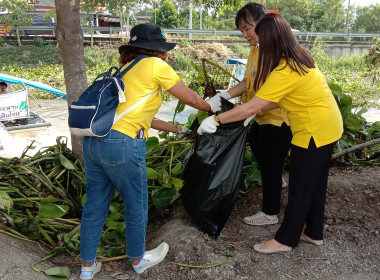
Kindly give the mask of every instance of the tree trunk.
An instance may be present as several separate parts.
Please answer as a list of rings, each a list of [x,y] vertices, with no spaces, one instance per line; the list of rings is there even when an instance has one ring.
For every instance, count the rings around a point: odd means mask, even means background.
[[[16,35],[19,47],[20,45],[21,47],[21,43],[19,31],[19,28],[20,27],[16,26]]]
[[[121,40],[123,43],[123,20],[122,16],[119,16],[120,26],[121,32],[120,30],[121,34]]]
[[[68,106],[70,106],[73,101],[77,100],[79,96],[87,87],[87,79],[84,59],[83,40],[83,35],[80,24],[79,4],[80,0],[55,0],[57,17],[56,37],[59,45],[59,49],[61,54],[64,72]],[[73,153],[82,158],[81,138],[79,137],[71,136]]]
[[[126,41],[128,42],[130,38],[130,14],[129,11],[127,15],[126,26]]]

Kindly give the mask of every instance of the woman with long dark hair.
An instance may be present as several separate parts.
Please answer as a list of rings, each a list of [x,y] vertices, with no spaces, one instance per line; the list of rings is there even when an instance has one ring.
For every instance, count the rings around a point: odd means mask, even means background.
[[[113,125],[112,129],[106,137],[83,137],[83,154],[87,185],[87,199],[82,213],[80,241],[82,264],[80,279],[92,279],[101,268],[101,263],[96,261],[96,253],[97,249],[114,191],[117,190],[124,202],[124,207],[126,230],[126,251],[128,256],[132,261],[133,269],[139,274],[162,261],[168,252],[169,246],[164,242],[151,251],[145,251],[145,240],[148,217],[148,195],[146,165],[145,161],[147,132],[150,127],[176,132],[179,127],[153,118],[160,107],[162,102],[161,87],[185,103],[200,110],[208,111],[212,109],[202,98],[187,87],[175,72],[165,61],[168,51],[172,50],[176,44],[167,42],[158,26],[154,24],[141,24],[132,28],[130,43],[119,48],[120,57],[119,62],[123,65],[122,70],[129,66],[135,59],[142,55],[148,55],[131,68],[123,77],[126,86],[125,90],[126,102],[121,103],[117,111],[118,115],[139,101],[149,96],[144,102],[132,110]]]
[[[291,147],[288,202],[286,208],[283,221],[274,238],[254,246],[255,250],[262,253],[273,253],[289,251],[298,245],[300,239],[315,245],[323,245],[323,228],[325,203],[329,164],[335,143],[341,136],[343,132],[343,123],[339,109],[323,75],[308,52],[301,47],[293,35],[289,23],[279,14],[267,14],[260,20],[255,29],[260,46],[257,72],[254,83],[254,89],[258,91],[255,96],[246,103],[222,114],[205,119],[197,133],[212,133],[216,131],[218,125],[241,120],[248,118],[262,111],[280,107],[286,110],[293,136]]]
[[[264,111],[257,114],[254,122],[250,128],[247,138],[256,160],[257,160],[261,173],[263,193],[263,198],[261,211],[253,215],[244,218],[244,223],[254,226],[258,226],[269,225],[278,223],[278,215],[280,211],[280,204],[283,181],[282,176],[284,162],[289,151],[292,136],[287,115],[284,109],[280,108]],[[255,3],[248,3],[238,11],[235,20],[236,27],[242,32],[242,35],[251,46],[250,53],[248,59],[244,80],[226,92],[221,93],[207,101],[210,104],[220,102],[220,97],[227,99],[240,96],[244,104],[254,97],[257,91],[254,87],[254,81],[256,76],[259,52],[258,44],[255,29],[257,22],[268,12],[261,4]]]

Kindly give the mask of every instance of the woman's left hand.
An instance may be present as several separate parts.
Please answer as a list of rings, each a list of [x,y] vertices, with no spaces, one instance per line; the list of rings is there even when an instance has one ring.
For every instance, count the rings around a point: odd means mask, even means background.
[[[213,116],[209,116],[208,118],[204,119],[202,123],[196,132],[200,135],[201,135],[204,133],[208,133],[212,134],[212,133],[216,132],[218,124],[215,119],[213,114]]]

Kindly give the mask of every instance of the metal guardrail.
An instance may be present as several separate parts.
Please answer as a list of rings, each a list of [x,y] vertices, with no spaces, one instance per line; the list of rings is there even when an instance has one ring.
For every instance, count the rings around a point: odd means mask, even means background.
[[[380,33],[352,33],[330,32],[304,32],[296,30],[293,30],[293,34],[298,37],[301,36],[305,36],[307,41],[309,37],[321,36],[324,37],[339,37],[358,38],[367,38],[380,37]],[[237,30],[212,30],[190,29],[173,29],[163,28],[162,31],[166,34],[209,34],[214,35],[215,38],[218,35],[241,35],[241,32]],[[20,26],[18,30],[25,31],[36,31],[47,30],[51,31],[51,35],[55,35],[55,25],[47,26],[35,26]],[[104,32],[110,34],[114,32],[121,32],[121,27],[93,27],[92,29],[95,31]],[[82,30],[88,31],[90,27],[86,26],[82,26]],[[0,24],[0,29],[4,28],[4,26]],[[14,27],[11,31],[15,31]]]
[[[295,30],[291,30],[295,36],[306,36],[306,38],[314,36],[331,37],[338,37],[361,38],[372,37],[370,38],[376,37],[380,37],[380,33],[349,33],[327,32],[304,32]],[[224,30],[210,30],[188,29],[169,29],[163,28],[164,33],[173,34],[205,34],[224,35],[241,35],[241,32],[237,30],[230,30],[232,31]]]

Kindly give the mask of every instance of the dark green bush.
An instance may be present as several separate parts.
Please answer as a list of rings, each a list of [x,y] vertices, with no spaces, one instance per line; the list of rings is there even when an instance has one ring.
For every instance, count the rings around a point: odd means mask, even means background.
[[[44,39],[39,37],[37,37],[33,39],[33,42],[34,46],[40,47],[45,45],[46,43]]]

